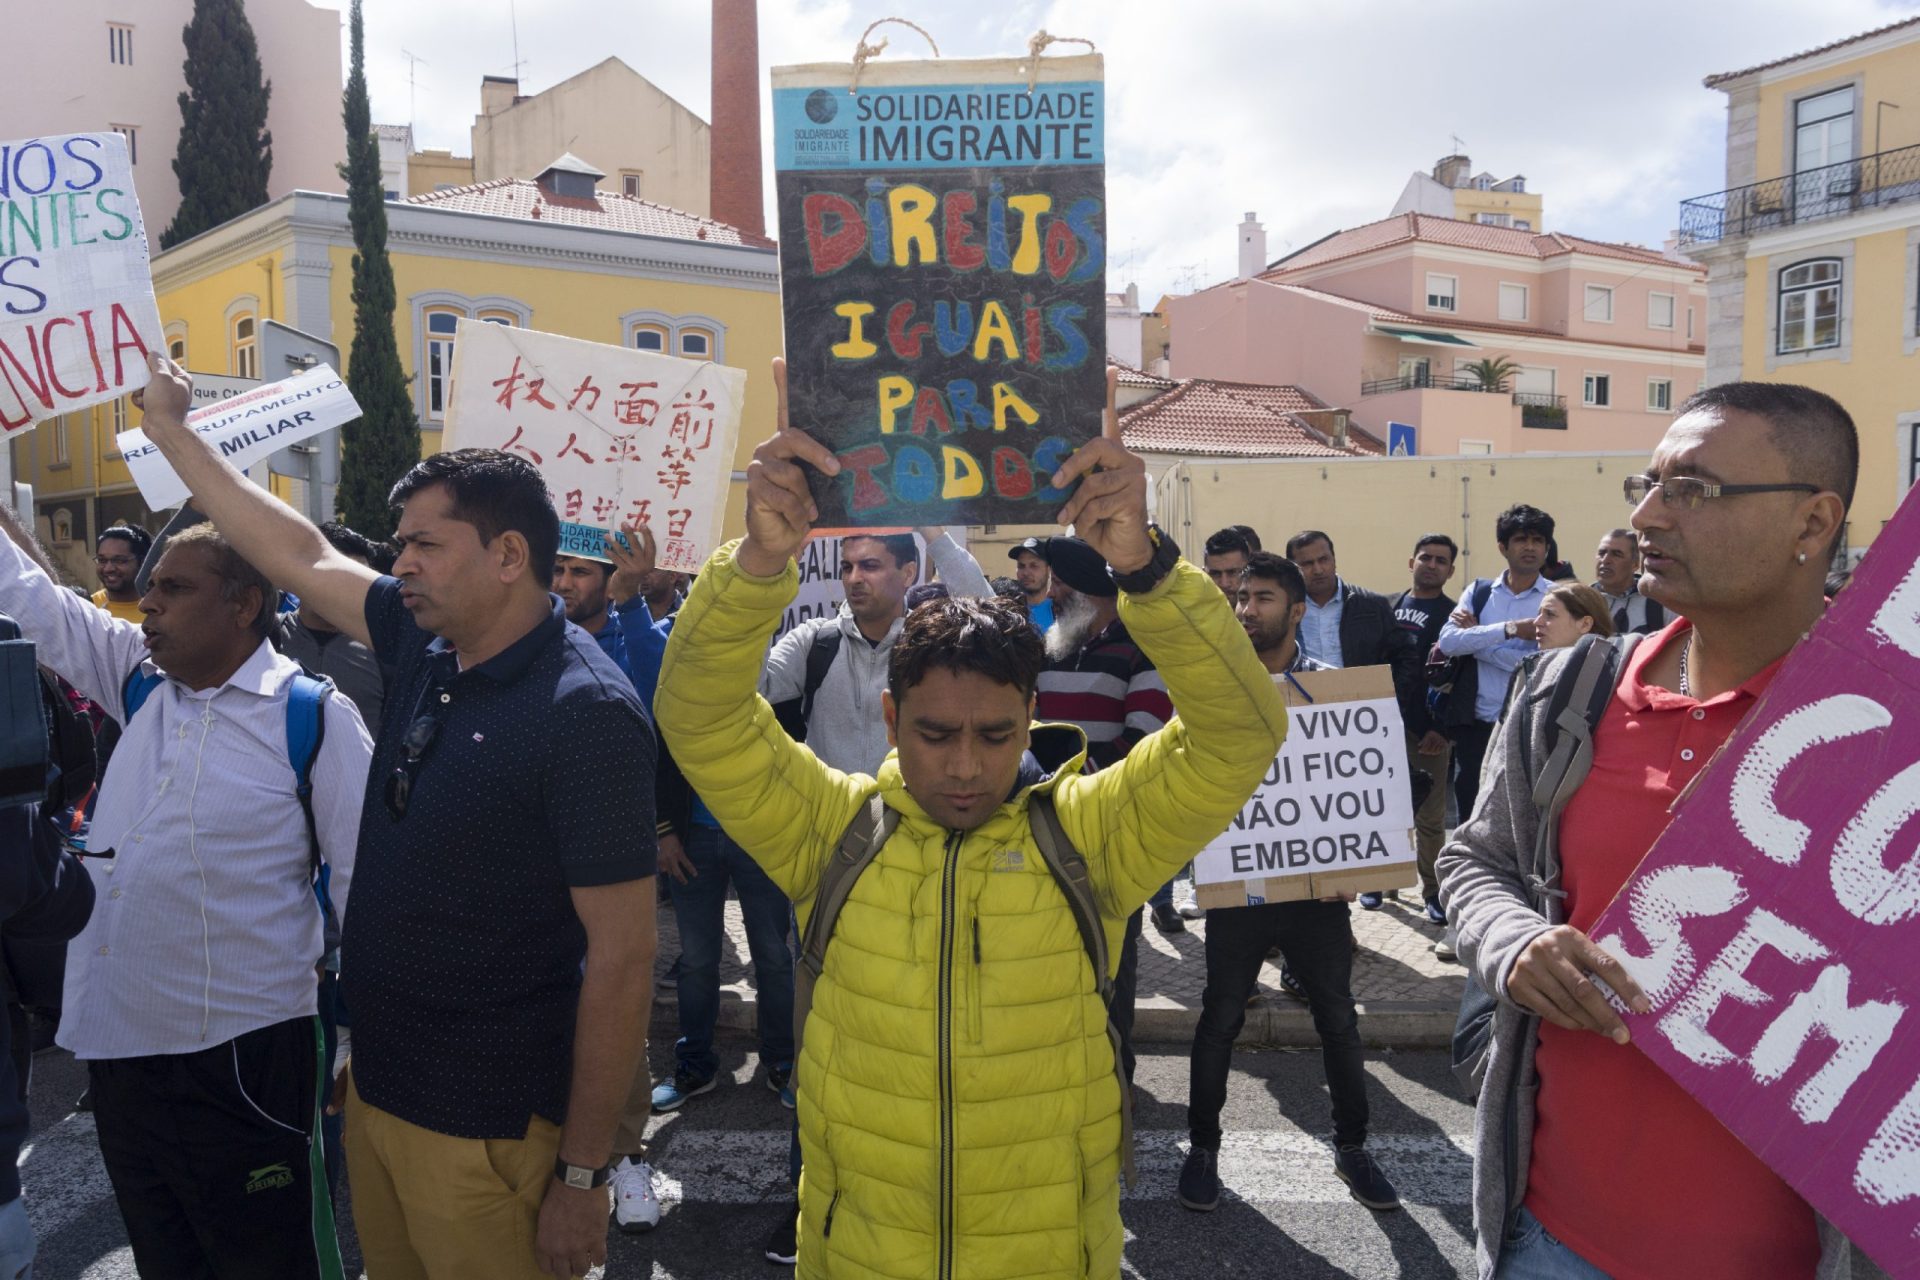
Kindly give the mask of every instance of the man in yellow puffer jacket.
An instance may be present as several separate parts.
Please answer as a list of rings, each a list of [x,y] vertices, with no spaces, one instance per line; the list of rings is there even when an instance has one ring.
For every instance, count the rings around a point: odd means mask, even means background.
[[[1029,826],[1027,806],[1035,790],[1050,790],[1063,830],[1088,861],[1112,956],[1118,957],[1126,918],[1238,812],[1285,737],[1285,706],[1221,593],[1147,522],[1144,464],[1120,445],[1109,391],[1107,436],[1079,450],[1054,477],[1060,488],[1080,483],[1059,517],[1107,559],[1121,588],[1120,616],[1162,673],[1181,716],[1135,746],[1123,765],[1085,777],[1077,759],[1047,779],[1021,774],[1042,650],[1037,635],[1001,604],[952,598],[917,609],[893,652],[884,710],[894,751],[874,778],[832,770],[785,735],[754,687],[769,637],[798,586],[793,558],[815,519],[804,467],[838,473],[832,453],[810,437],[783,429],[758,449],[750,469],[746,540],[716,551],[683,607],[665,658],[655,716],[685,774],[725,828],[795,902],[804,930],[823,868],[848,824],[877,789],[900,818],[898,827],[850,892],[815,990],[796,1079],[804,1161],[799,1275],[834,1280],[1117,1277],[1120,1267],[1121,1098],[1099,989],[1067,900],[1053,881]],[[776,360],[775,375],[785,425],[784,370]]]

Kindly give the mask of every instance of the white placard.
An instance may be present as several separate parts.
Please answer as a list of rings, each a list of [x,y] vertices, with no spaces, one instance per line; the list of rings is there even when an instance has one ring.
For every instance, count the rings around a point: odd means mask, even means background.
[[[1357,878],[1385,873],[1379,887],[1398,887],[1397,877],[1415,860],[1414,819],[1403,724],[1386,667],[1275,677],[1290,701],[1288,736],[1263,780],[1228,829],[1207,845],[1194,862],[1196,885],[1203,887],[1202,906],[1239,905],[1319,895],[1322,889],[1355,888]],[[1339,877],[1328,884],[1314,883],[1327,877]]]
[[[149,381],[148,352],[165,350],[152,284],[147,239],[133,183],[127,141],[118,132],[106,131],[0,142],[0,434],[21,431],[35,422],[117,399]]]
[[[444,448],[482,447],[512,452],[532,462],[546,481],[560,515],[560,554],[607,560],[603,536],[625,524],[649,523],[655,533],[659,569],[696,573],[719,542],[745,393],[746,373],[730,367],[465,319],[457,325],[452,394],[443,437]]]
[[[328,366],[320,365],[280,382],[264,385],[188,414],[188,425],[236,467],[243,470],[283,448],[354,420],[362,412],[341,378]],[[187,500],[190,492],[143,430],[137,428],[118,434],[117,441],[134,480],[149,507],[159,512],[179,505]]]

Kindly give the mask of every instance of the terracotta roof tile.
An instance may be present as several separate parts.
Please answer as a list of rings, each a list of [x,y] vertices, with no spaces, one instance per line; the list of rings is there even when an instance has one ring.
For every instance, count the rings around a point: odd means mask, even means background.
[[[599,192],[592,198],[555,196],[528,179],[505,178],[412,196],[405,204],[494,216],[510,217],[659,237],[735,246],[770,247],[774,242],[723,223],[624,194]]]
[[[1337,448],[1293,413],[1277,412],[1235,392],[1234,388],[1245,389],[1247,384],[1224,384],[1190,378],[1163,395],[1121,412],[1121,428],[1128,448],[1138,450],[1223,456],[1343,458],[1363,456],[1364,450]],[[1284,392],[1304,396],[1297,388],[1262,388],[1279,399]]]
[[[1176,385],[1175,380],[1155,375],[1129,365],[1109,355],[1107,359],[1108,366],[1119,370],[1118,385],[1164,389],[1170,389]]]
[[[1706,87],[1713,88],[1756,72],[1785,65],[1903,28],[1920,25],[1920,14],[1801,52],[1765,62],[1739,70],[1709,75],[1703,82]]]
[[[1605,242],[1559,233],[1545,234],[1414,213],[1407,213],[1333,234],[1273,264],[1260,278],[1272,279],[1299,270],[1349,258],[1389,246],[1413,242],[1431,243],[1544,260],[1577,252],[1635,262],[1683,267],[1704,273],[1704,268],[1669,257],[1660,251],[1632,245]]]

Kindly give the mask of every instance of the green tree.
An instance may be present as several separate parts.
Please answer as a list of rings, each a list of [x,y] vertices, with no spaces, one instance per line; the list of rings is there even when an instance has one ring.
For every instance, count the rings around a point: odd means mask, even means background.
[[[188,89],[177,97],[183,121],[173,168],[183,198],[175,217],[159,238],[163,250],[265,204],[272,162],[271,135],[266,129],[271,85],[264,80],[255,38],[240,0],[195,0],[193,16],[182,32],[187,55],[183,70]]]
[[[1520,366],[1509,358],[1502,356],[1474,361],[1463,366],[1464,370],[1478,381],[1478,390],[1490,392],[1502,392],[1506,390],[1509,379],[1519,371]]]
[[[391,536],[395,522],[387,499],[392,487],[420,457],[420,432],[392,326],[397,292],[386,247],[388,231],[378,145],[372,130],[364,64],[364,31],[361,0],[352,0],[350,15],[350,72],[344,98],[349,216],[356,247],[352,265],[353,338],[346,369],[347,384],[363,415],[343,428],[341,478],[338,502],[341,516],[351,527],[380,540]]]

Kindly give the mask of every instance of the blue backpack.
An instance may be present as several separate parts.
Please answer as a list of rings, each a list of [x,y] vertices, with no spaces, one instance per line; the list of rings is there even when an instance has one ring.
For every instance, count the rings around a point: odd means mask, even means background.
[[[335,686],[331,680],[302,670],[294,675],[288,691],[286,722],[288,755],[296,776],[296,794],[302,809],[308,836],[312,882],[323,915],[327,951],[331,952],[338,943],[338,926],[333,914],[328,890],[330,868],[324,863],[320,851],[312,799],[312,770],[324,738],[324,704]],[[122,696],[124,720],[129,723],[151,693],[163,683],[165,677],[136,666],[123,683]]]

